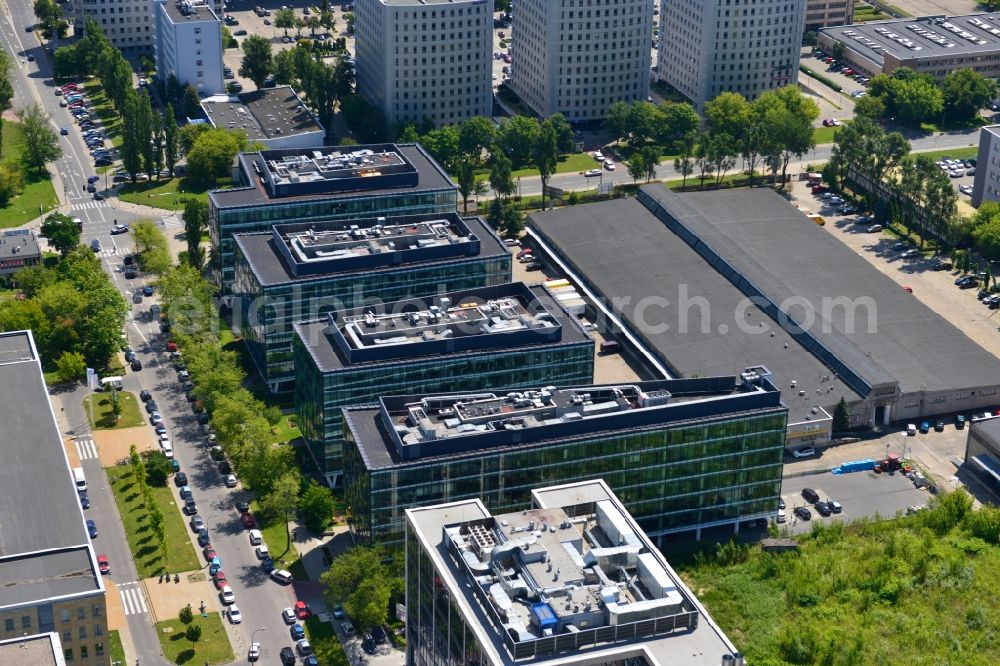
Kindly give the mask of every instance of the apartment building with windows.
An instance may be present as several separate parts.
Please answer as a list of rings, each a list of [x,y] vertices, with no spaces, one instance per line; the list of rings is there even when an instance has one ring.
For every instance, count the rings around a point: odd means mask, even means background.
[[[509,283],[512,277],[510,252],[495,233],[481,218],[464,218],[455,213],[275,225],[269,233],[235,234],[236,252],[234,295],[240,299],[239,322],[251,355],[270,389],[277,393],[290,391],[294,380],[292,356],[292,323],[324,316],[327,312],[358,307],[369,302],[393,302],[415,297]]]
[[[372,145],[276,149],[237,155],[236,188],[209,192],[209,235],[212,248],[218,261],[213,266],[214,278],[223,296],[230,293],[234,276],[235,250],[232,234],[269,231],[272,225],[288,222],[325,221],[429,213],[451,213],[457,211],[457,188],[443,169],[417,144],[370,144]]]
[[[971,204],[977,208],[985,201],[1000,201],[1000,125],[990,125],[980,128],[979,145]]]
[[[806,0],[804,32],[816,31],[823,28],[850,24],[853,20],[854,0]]]
[[[0,333],[0,385],[17,389],[0,392],[0,450],[5,464],[0,465],[0,592],[0,654],[9,654],[9,641],[41,634],[56,634],[60,640],[31,642],[42,653],[48,655],[56,644],[61,651],[54,662],[94,666],[110,664],[105,586],[88,533],[63,442],[50,402],[31,331]],[[4,661],[0,663],[43,663],[47,661]]]
[[[492,116],[492,38],[493,0],[364,0],[357,3],[355,11],[357,71],[357,90],[373,105],[382,110],[389,127],[401,123],[419,123],[429,118],[436,126],[458,123],[477,115]]]
[[[411,666],[510,666],[527,663],[543,666],[744,666],[746,662],[608,484],[599,479],[532,490],[530,507],[510,513],[493,513],[477,498],[406,510],[406,665]]]
[[[611,105],[618,101],[632,102],[647,99],[649,88],[653,18],[653,3],[648,0],[519,0],[513,15],[511,34],[511,89],[542,118],[560,112],[570,121],[593,121],[605,118]]]
[[[566,313],[545,287],[511,283],[332,312],[324,318],[294,324],[293,361],[295,372],[295,401],[300,430],[319,468],[335,483],[343,468],[343,430],[342,407],[369,403],[383,395],[429,394],[448,391],[474,392],[487,387],[535,386],[550,382],[583,384],[593,381],[594,343],[576,318]]]
[[[620,496],[641,527],[653,537],[684,531],[700,533],[702,528],[773,516],[778,507],[788,408],[782,404],[779,391],[758,373],[746,373],[742,379],[734,376],[649,381],[611,385],[540,386],[524,391],[493,391],[484,387],[473,393],[384,397],[371,404],[344,408],[345,496],[351,511],[350,526],[357,542],[398,547],[402,541],[405,509],[462,499],[479,498],[493,511],[512,512],[529,508],[532,489],[545,484],[574,482],[600,477]]]
[[[765,91],[796,83],[798,72],[806,0],[662,0],[656,74],[658,78],[675,88],[701,109],[705,102],[724,92],[737,92],[751,99]]]
[[[158,75],[164,80],[173,74],[182,86],[191,85],[195,87],[201,96],[218,94],[225,90],[222,59],[223,51],[220,19],[205,0],[155,0],[153,6],[155,21],[154,48]]]
[[[127,54],[151,53],[154,41],[154,14],[149,0],[74,0],[75,25],[82,31],[87,18],[93,19],[101,28],[103,33],[115,47]]]

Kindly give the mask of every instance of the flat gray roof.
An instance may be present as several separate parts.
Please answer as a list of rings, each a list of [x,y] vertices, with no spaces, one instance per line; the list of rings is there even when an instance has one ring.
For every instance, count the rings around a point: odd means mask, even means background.
[[[647,662],[675,666],[714,666],[721,662],[722,655],[734,653],[735,648],[694,595],[659,552],[618,499],[601,479],[533,491],[536,506],[543,510],[571,507],[554,500],[573,499],[582,494],[587,502],[610,502],[620,516],[622,527],[630,530],[641,546],[665,571],[668,578],[687,599],[699,616],[696,628],[692,631],[681,631],[614,643],[601,643],[589,649],[514,660],[504,645],[504,638],[472,591],[465,574],[460,571],[445,542],[444,527],[484,520],[493,517],[480,500],[465,500],[424,508],[408,509],[405,516],[422,548],[426,551],[443,583],[448,587],[457,608],[476,635],[488,664],[492,666],[512,666],[516,664],[548,664],[552,666],[594,666],[622,661],[632,658],[646,658]],[[497,521],[507,519],[511,524],[522,516],[518,514],[496,515]]]
[[[37,634],[0,641],[0,663],[11,664],[29,664],[33,666],[65,666],[65,660],[59,635],[53,631],[49,633]]]
[[[276,246],[273,233],[267,232],[234,234],[233,237],[261,285],[270,286],[294,282],[328,279],[332,276],[346,275],[375,272],[391,272],[400,270],[401,265],[379,266],[345,270],[334,270],[326,273],[298,275],[291,271],[284,258]],[[407,268],[436,263],[448,263],[481,259],[509,254],[508,250],[493,230],[480,217],[464,218],[465,223],[481,242],[479,254],[407,263],[402,265]],[[440,214],[430,214],[422,216],[428,218],[442,218]],[[393,223],[394,218],[388,218],[387,223]],[[331,268],[336,268],[335,262],[331,262]],[[351,224],[345,220],[344,225]]]
[[[888,52],[901,60],[947,56],[957,57],[994,52],[1000,50],[1000,13],[983,13],[960,16],[927,16],[822,28],[819,32],[844,43],[846,47],[856,51],[870,60],[884,65],[884,53]]]
[[[41,253],[37,240],[33,232],[29,230],[12,230],[3,233],[0,237],[0,261],[7,259],[14,259],[24,257],[39,257]]]
[[[904,393],[982,387],[1000,384],[1000,362],[948,321],[898,285],[822,227],[815,224],[770,188],[677,194],[662,188],[649,188],[650,192],[701,240],[776,303],[808,302],[816,310],[817,322],[808,330],[858,374],[875,384],[895,377]],[[841,299],[874,307],[854,307],[853,325],[848,308],[829,306]],[[789,313],[798,318],[801,309],[792,306]]]
[[[172,0],[168,0],[162,4],[167,14],[173,23],[194,22],[219,22],[219,19],[208,4],[175,2]],[[182,9],[182,5],[187,6],[187,11]]]
[[[201,105],[211,123],[216,127],[224,129],[241,129],[247,132],[248,141],[278,138],[323,131],[322,127],[290,86],[285,85],[242,93],[234,97],[223,95],[210,97],[202,101]]]
[[[480,341],[475,347],[453,352],[444,352],[420,355],[421,344],[413,344],[412,359],[442,358],[467,355],[480,355],[517,349],[543,348],[552,346],[593,341],[575,317],[568,315],[543,286],[532,286],[526,288],[562,330],[558,341],[546,341],[536,344],[509,346],[520,332],[483,334],[470,337]],[[331,372],[347,368],[406,363],[410,359],[398,357],[381,360],[368,360],[352,363],[329,331],[330,325],[329,318],[293,323],[295,332],[303,342],[321,372]],[[470,297],[475,292],[482,292],[492,298],[507,293],[517,293],[523,288],[518,282],[505,285],[432,295],[385,304],[384,309],[389,312],[403,312],[413,310],[419,304],[426,304],[425,308],[436,302],[439,297],[450,297],[453,303],[461,302],[454,296],[459,293]],[[357,309],[337,314],[342,320],[342,314],[356,314],[364,309]],[[402,303],[413,303],[415,307],[402,308]],[[338,327],[343,325],[338,319]]]
[[[89,550],[89,540],[67,458],[29,332],[0,333],[0,386],[18,389],[0,392],[0,490],[0,590],[0,604],[17,603],[74,593],[100,590]]]
[[[697,252],[675,235],[634,197],[562,208],[531,215],[531,224],[575,270],[579,278],[590,285],[620,315],[633,332],[643,337],[654,352],[682,376],[721,376],[750,365],[765,365],[771,372],[789,410],[789,423],[803,421],[814,405],[830,409],[842,396],[851,401],[860,397],[780,326],[756,307],[743,308],[744,295],[727,279],[707,264]],[[787,389],[793,379],[805,395]],[[741,327],[763,331],[759,334],[741,333]]]
[[[331,199],[365,197],[374,197],[390,194],[400,194],[404,192],[422,192],[440,190],[456,191],[457,187],[442,168],[417,144],[396,144],[399,151],[418,172],[418,185],[411,187],[390,187],[327,193],[309,194],[298,196],[271,197],[255,172],[251,158],[255,153],[241,153],[238,157],[241,167],[252,179],[253,186],[235,189],[217,190],[208,193],[213,206],[221,209],[263,205],[291,203],[316,199]],[[352,148],[362,149],[366,146],[360,145]]]

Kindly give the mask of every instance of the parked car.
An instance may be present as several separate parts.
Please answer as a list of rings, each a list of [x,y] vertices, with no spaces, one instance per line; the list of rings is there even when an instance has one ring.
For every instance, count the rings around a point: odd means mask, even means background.
[[[940,420],[937,420],[935,424],[934,429],[936,432],[942,432],[944,431],[945,425],[944,421],[939,419]]]
[[[834,514],[838,514],[842,512],[843,508],[840,502],[835,500],[830,500],[827,502],[831,509]]]
[[[103,575],[109,575],[111,571],[110,563],[106,555],[102,553],[102,554],[97,555],[97,561],[100,573]]]
[[[820,500],[818,493],[814,489],[806,487],[801,491],[802,497],[812,504]]]
[[[879,224],[876,224],[869,227],[868,226],[867,232],[870,233],[875,233],[880,232],[883,230],[883,226]]]
[[[833,513],[832,508],[827,502],[823,501],[818,501],[820,502],[815,502],[814,507],[817,512],[822,516],[829,516]]]
[[[799,506],[801,507],[796,507],[793,511],[794,515],[801,520],[806,521],[811,520],[812,515],[808,508],[803,506]]]
[[[955,417],[956,429],[960,430],[965,428],[966,419],[964,415],[958,415]]]
[[[906,434],[909,436],[915,436],[917,433],[916,425],[911,423],[906,426]]]
[[[930,429],[930,425],[928,421],[921,421],[919,427],[919,432],[923,434],[927,434]]]
[[[98,536],[98,532],[95,521],[91,519],[86,520],[86,524],[90,538],[95,538]]]
[[[225,605],[230,605],[235,603],[235,594],[231,587],[227,584],[222,586],[219,595],[221,603]]]
[[[297,618],[301,620],[308,619],[312,614],[308,604],[304,601],[298,600],[294,605],[295,613]]]
[[[270,577],[277,582],[284,585],[288,585],[292,582],[293,578],[292,574],[289,571],[281,569],[276,569],[270,572]]]
[[[813,456],[816,453],[814,448],[810,447],[801,447],[792,451],[792,456],[796,458],[804,458]]]

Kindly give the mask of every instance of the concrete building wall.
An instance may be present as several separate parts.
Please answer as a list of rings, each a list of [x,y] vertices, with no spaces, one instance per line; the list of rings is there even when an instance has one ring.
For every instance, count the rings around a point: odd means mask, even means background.
[[[752,99],[764,91],[796,83],[806,0],[743,0],[706,2],[702,0],[661,0],[660,25],[657,67],[658,78],[674,87],[701,108],[705,102],[724,92],[733,91]]]
[[[113,45],[126,53],[144,53],[152,50],[154,35],[154,21],[149,0],[74,0],[74,12],[76,25],[83,27],[86,18],[94,19],[101,27],[103,32]]]
[[[104,592],[80,597],[0,610],[0,640],[14,639],[38,633],[54,632],[59,635],[66,662],[88,666],[102,666],[111,664],[110,645],[107,638],[108,630],[107,610]]]
[[[852,23],[854,5],[853,0],[806,0],[804,26],[804,32],[815,31],[824,27],[846,25]]]
[[[222,93],[225,89],[223,73],[221,27],[221,22],[214,12],[206,7],[198,11],[207,15],[206,20],[195,20],[187,19],[182,22],[175,22],[167,10],[167,3],[174,0],[156,0],[154,5],[155,25],[154,49],[158,74],[164,77],[173,74],[183,86],[189,84],[194,86],[202,96]]]
[[[490,116],[492,111],[492,0],[460,0],[445,2],[438,0],[360,0],[356,5],[357,89],[369,102],[382,110],[389,125],[432,120],[436,126],[458,123],[477,115]]]
[[[979,150],[977,158],[975,179],[971,201],[972,205],[978,208],[983,201],[1000,201],[1000,125],[985,126],[980,130],[979,143]]]
[[[514,11],[511,32],[511,87],[535,112],[544,117],[560,112],[570,121],[603,120],[613,102],[645,100],[648,95],[651,55],[650,47],[653,23],[652,4],[647,0],[564,0],[558,3],[547,0],[521,0]]]

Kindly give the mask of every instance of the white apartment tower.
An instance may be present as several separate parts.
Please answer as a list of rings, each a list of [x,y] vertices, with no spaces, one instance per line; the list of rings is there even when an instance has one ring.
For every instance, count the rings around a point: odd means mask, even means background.
[[[103,33],[115,47],[127,54],[132,53],[142,53],[150,51],[153,43],[153,21],[150,0],[74,0],[75,23],[79,32],[87,18],[93,19],[102,29]]]
[[[171,75],[175,76],[182,86],[190,84],[196,88],[201,96],[218,94],[224,92],[223,64],[222,60],[223,50],[221,35],[221,21],[211,6],[203,0],[154,0],[153,9],[155,24],[154,43],[157,74],[165,80]]]
[[[432,120],[436,126],[458,123],[476,115],[490,116],[492,109],[492,36],[493,0],[357,0],[355,6],[357,90],[371,104],[382,110],[389,125]]]
[[[658,78],[674,87],[702,109],[703,103],[723,92],[733,91],[752,99],[764,91],[795,83],[797,78],[804,17],[805,0],[661,0],[659,41],[656,73]]]
[[[606,117],[609,108],[614,102],[644,100],[648,95],[650,73],[653,6],[652,0],[518,0],[513,11],[511,54],[511,89],[542,118],[560,112],[570,121],[600,120]]]

